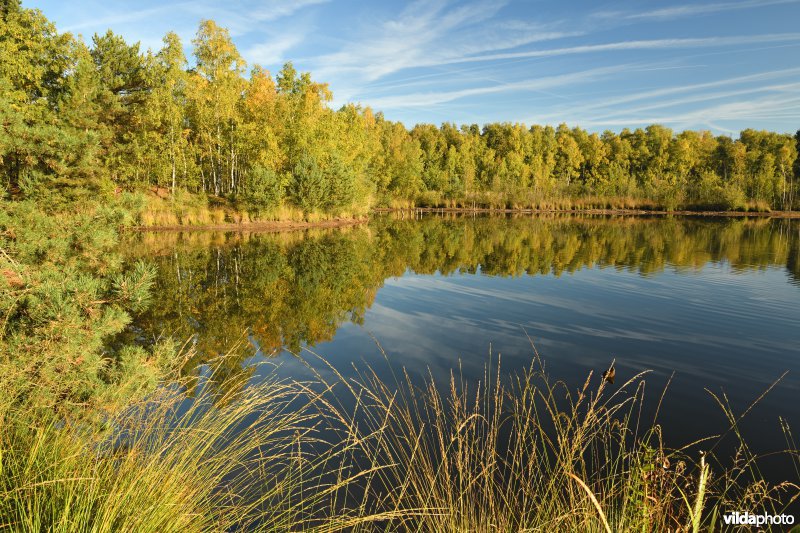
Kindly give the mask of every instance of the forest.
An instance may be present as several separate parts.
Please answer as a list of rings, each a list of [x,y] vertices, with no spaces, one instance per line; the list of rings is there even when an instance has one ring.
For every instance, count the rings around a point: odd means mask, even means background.
[[[18,0],[3,0],[0,29],[0,163],[6,194],[13,198],[37,198],[54,206],[88,195],[111,195],[126,191],[154,190],[178,208],[188,195],[196,202],[223,201],[256,216],[280,217],[286,210],[343,215],[363,214],[372,207],[432,206],[572,209],[576,206],[724,210],[789,210],[797,207],[797,184],[800,174],[797,156],[799,135],[745,129],[737,139],[704,131],[674,131],[661,125],[592,134],[579,127],[498,123],[483,125],[417,124],[410,128],[362,105],[348,104],[334,111],[329,87],[287,63],[274,77],[259,65],[248,66],[236,48],[228,31],[210,20],[202,21],[192,42],[193,56],[187,59],[183,44],[175,33],[166,34],[161,50],[144,50],[111,31],[85,42],[81,37],[61,32],[37,10],[21,8]]]

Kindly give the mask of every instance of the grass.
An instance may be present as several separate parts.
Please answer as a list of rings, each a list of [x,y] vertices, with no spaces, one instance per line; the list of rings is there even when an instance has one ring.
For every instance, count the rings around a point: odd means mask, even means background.
[[[348,392],[358,399],[359,418],[350,427],[360,427],[371,465],[380,465],[371,488],[379,509],[392,509],[400,516],[391,526],[423,531],[503,530],[580,531],[675,531],[713,527],[715,518],[728,509],[777,512],[788,500],[779,498],[788,489],[796,499],[799,487],[791,483],[769,485],[757,469],[758,460],[741,439],[736,462],[720,460],[712,472],[705,455],[692,457],[687,448],[674,450],[665,448],[658,424],[645,425],[641,419],[645,380],[640,374],[616,389],[591,374],[577,392],[566,384],[549,380],[537,356],[529,372],[505,380],[498,370],[487,369],[484,379],[471,387],[453,373],[446,393],[435,386],[431,377],[421,390],[405,375],[401,385],[384,383],[371,371],[352,381]],[[784,452],[796,460],[795,449]],[[791,477],[800,479],[797,469]]]
[[[312,525],[310,511],[325,512],[323,503],[333,503],[338,481],[326,482],[319,475],[331,471],[325,467],[337,455],[335,449],[312,456],[299,448],[317,445],[314,427],[319,417],[310,412],[303,385],[272,380],[246,389],[242,377],[223,388],[214,386],[213,378],[198,386],[185,381],[181,390],[167,386],[145,403],[131,406],[124,414],[106,421],[104,429],[84,424],[65,425],[59,420],[44,426],[30,425],[24,414],[6,408],[2,419],[0,494],[0,529],[18,531],[150,531],[154,532],[215,531],[255,527],[266,530],[285,530]],[[320,529],[346,527],[347,515],[328,518]]]
[[[769,203],[763,200],[755,200],[746,202],[746,207],[742,210],[752,212],[766,213],[771,212],[771,209]]]
[[[453,198],[447,198],[441,192],[427,191],[419,194],[414,200],[387,200],[377,207],[398,210],[409,210],[417,208],[471,210],[557,211],[620,210],[655,211],[721,211],[761,213],[768,213],[772,211],[769,203],[763,200],[744,201],[732,203],[727,199],[709,202],[684,202],[671,207],[662,202],[636,196],[607,196],[558,194],[545,196],[526,191],[516,193],[486,192],[471,193]]]
[[[509,193],[495,192],[482,192],[472,193],[456,198],[444,198],[441,193],[427,191],[418,195],[415,202],[403,201],[390,201],[387,206],[392,209],[434,208],[474,210],[515,210],[560,211],[611,210],[642,210],[649,211],[662,210],[663,206],[651,200],[629,196],[582,196],[552,195],[544,196],[530,192]]]
[[[145,198],[145,204],[139,215],[139,225],[153,227],[166,227],[183,225],[187,226],[220,224],[226,221],[227,216],[225,207],[213,205],[205,195],[192,194],[182,190],[177,190],[174,196],[168,196],[164,197],[148,193]]]
[[[739,443],[736,455],[727,459],[713,455],[715,435],[702,441],[707,453],[665,447],[658,422],[641,420],[646,374],[637,375],[616,387],[590,374],[580,388],[550,380],[537,353],[529,370],[517,375],[504,375],[499,364],[487,366],[483,380],[469,383],[453,371],[448,384],[414,380],[407,373],[386,382],[368,367],[347,378],[320,359],[308,367],[324,368],[307,381],[283,380],[270,371],[260,384],[247,386],[249,373],[221,381],[213,370],[162,388],[159,393],[98,424],[57,420],[39,425],[6,401],[0,407],[0,528],[17,531],[197,531],[242,529],[339,531],[404,530],[430,531],[501,530],[574,531],[700,531],[721,526],[720,514],[732,510],[778,514],[799,492],[796,483],[769,484],[758,471],[759,458],[749,451],[737,427],[749,410],[736,416],[723,398],[717,398]],[[800,457],[787,426],[787,456],[800,466]],[[789,477],[800,480],[797,466]]]
[[[173,197],[166,189],[156,189],[157,192],[149,191],[144,195],[144,202],[138,216],[140,227],[209,226],[227,224],[241,224],[282,221],[301,222],[319,222],[337,219],[357,219],[365,217],[369,211],[366,205],[354,205],[349,208],[334,212],[305,212],[301,209],[290,205],[284,205],[271,209],[260,209],[224,198],[191,193],[181,189],[177,189]]]
[[[290,205],[282,205],[272,209],[257,209],[222,198],[194,194],[178,189],[174,197],[164,193],[165,189],[160,189],[161,194],[149,193],[145,195],[144,206],[139,216],[140,225],[146,227],[201,226],[283,221],[300,222],[321,222],[340,218],[351,219],[363,218],[369,214],[369,202],[336,212],[307,212]],[[649,199],[630,196],[570,196],[564,195],[544,196],[528,191],[513,193],[491,192],[477,192],[454,198],[448,198],[436,191],[426,191],[418,195],[414,200],[386,199],[378,207],[400,210],[420,208],[472,210],[514,210],[553,211],[622,210],[660,211],[667,208],[660,203]],[[731,209],[735,211],[766,213],[771,211],[769,204],[762,200],[747,202],[733,209],[724,203],[705,203],[680,205],[678,210],[703,211],[725,211]]]

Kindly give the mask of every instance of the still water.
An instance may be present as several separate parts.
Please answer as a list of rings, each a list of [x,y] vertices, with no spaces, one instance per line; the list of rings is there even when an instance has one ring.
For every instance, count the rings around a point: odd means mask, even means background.
[[[756,449],[767,451],[787,448],[777,417],[783,417],[800,433],[800,222],[768,219],[620,217],[426,217],[412,220],[383,215],[359,227],[287,233],[145,233],[129,246],[132,255],[148,258],[158,265],[157,304],[136,322],[131,334],[146,343],[163,334],[193,340],[198,352],[193,367],[223,352],[234,352],[231,365],[241,367],[266,358],[280,363],[280,372],[301,378],[308,371],[296,353],[321,370],[322,364],[306,352],[310,349],[346,375],[354,365],[374,367],[385,376],[398,368],[445,383],[454,369],[468,380],[483,378],[485,365],[500,356],[503,373],[519,372],[531,364],[534,343],[550,376],[578,389],[592,370],[595,378],[615,359],[618,385],[639,372],[648,371],[645,416],[652,416],[665,387],[669,383],[659,414],[668,446],[677,447],[708,435],[724,433],[730,427],[710,392],[726,395],[735,413],[741,413],[778,378],[788,372],[742,421],[746,440]]]

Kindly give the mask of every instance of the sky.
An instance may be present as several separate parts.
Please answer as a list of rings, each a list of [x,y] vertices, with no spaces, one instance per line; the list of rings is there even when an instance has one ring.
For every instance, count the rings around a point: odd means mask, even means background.
[[[793,133],[800,125],[800,0],[755,0],[675,2],[627,1],[454,0],[362,2],[346,0],[248,0],[167,2],[156,0],[23,0],[24,7],[38,8],[62,30],[82,35],[86,41],[109,28],[145,49],[159,50],[164,33],[175,30],[191,55],[191,40],[201,19],[212,19],[230,30],[232,39],[247,62],[277,72],[286,61],[292,61],[298,70],[311,72],[313,80],[330,83],[336,108],[350,102],[368,106],[410,126],[419,123],[483,124],[493,122],[579,126],[597,132],[659,123],[677,129],[708,129],[717,134],[736,134],[745,127]]]

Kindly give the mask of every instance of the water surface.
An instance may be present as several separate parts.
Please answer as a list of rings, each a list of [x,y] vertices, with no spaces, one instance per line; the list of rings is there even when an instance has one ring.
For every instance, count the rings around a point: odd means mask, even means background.
[[[163,333],[195,341],[199,356],[188,364],[196,366],[239,343],[232,369],[266,357],[282,363],[281,372],[301,377],[308,371],[291,353],[311,349],[347,375],[352,364],[373,365],[387,378],[391,366],[446,382],[452,369],[459,368],[467,380],[481,379],[491,354],[500,354],[504,372],[520,371],[532,363],[532,341],[553,377],[564,380],[576,390],[591,370],[597,376],[615,358],[618,383],[648,369],[647,394],[651,401],[646,415],[651,417],[666,382],[672,378],[659,417],[671,446],[679,446],[712,433],[724,433],[729,426],[709,391],[727,396],[735,411],[741,412],[787,370],[787,374],[742,422],[747,440],[764,451],[786,448],[778,421],[779,415],[800,428],[800,222],[787,220],[632,217],[427,217],[411,220],[385,216],[355,228],[275,234],[209,233],[146,233],[130,246],[132,254],[151,258],[158,266],[157,305],[138,319],[132,332],[144,343]],[[388,366],[376,340],[388,356]]]

